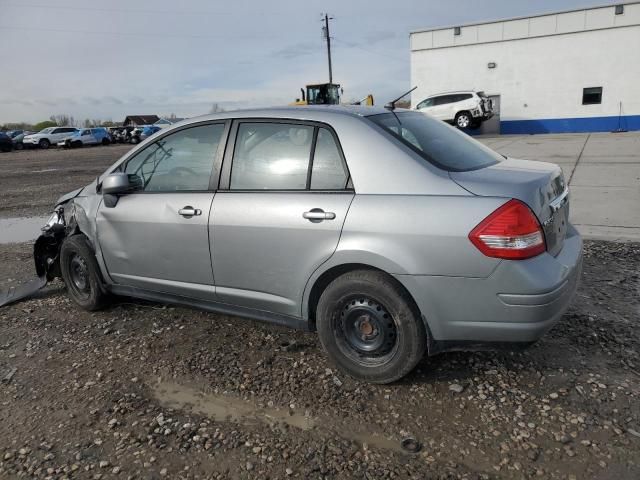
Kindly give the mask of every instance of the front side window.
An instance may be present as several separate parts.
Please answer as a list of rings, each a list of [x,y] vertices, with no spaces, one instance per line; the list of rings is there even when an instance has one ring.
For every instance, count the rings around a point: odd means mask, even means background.
[[[433,106],[434,100],[433,98],[428,98],[430,99],[427,99],[418,104],[417,108],[422,108],[429,107]]]
[[[332,134],[326,128],[320,128],[318,132],[315,151],[313,158],[311,181],[311,190],[330,190],[345,189],[348,177],[343,164],[339,148],[336,143]]]
[[[314,127],[303,125],[257,122],[255,123],[241,123],[238,128],[232,166],[230,188],[238,190],[306,190],[311,148],[314,131]]]
[[[224,124],[211,124],[183,129],[162,138],[153,143],[130,159],[126,165],[124,171],[129,174],[137,175],[141,181],[144,191],[153,192],[198,191],[208,190],[211,176],[213,172],[215,156],[224,131]]]
[[[467,135],[441,121],[437,120],[419,112],[401,112],[373,115],[366,118],[371,121],[416,152],[426,160],[445,171],[467,171],[486,167],[499,162],[503,157],[487,147],[472,139]]]

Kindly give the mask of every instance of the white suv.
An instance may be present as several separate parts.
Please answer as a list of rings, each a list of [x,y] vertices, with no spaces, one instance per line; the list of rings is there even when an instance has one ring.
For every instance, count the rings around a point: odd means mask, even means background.
[[[25,136],[23,140],[23,146],[28,147],[37,147],[45,149],[52,145],[55,145],[59,142],[73,135],[78,129],[73,127],[50,127],[44,129],[37,133]]]
[[[458,91],[433,95],[420,102],[416,107],[417,110],[427,113],[436,118],[453,124],[459,128],[478,128],[482,122],[493,116],[493,101],[488,98],[483,92],[465,91]]]

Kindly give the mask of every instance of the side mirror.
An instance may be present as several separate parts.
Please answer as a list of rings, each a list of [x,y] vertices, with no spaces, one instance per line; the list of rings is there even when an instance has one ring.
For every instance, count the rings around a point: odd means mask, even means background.
[[[119,172],[117,173],[113,173],[109,175],[103,180],[101,189],[103,194],[107,194],[120,195],[132,192],[141,188],[138,175],[131,175]]]
[[[142,188],[142,183],[140,177],[119,172],[108,175],[102,182],[101,191],[103,194],[104,203],[106,207],[111,208],[115,207],[118,202],[118,196],[133,192]]]

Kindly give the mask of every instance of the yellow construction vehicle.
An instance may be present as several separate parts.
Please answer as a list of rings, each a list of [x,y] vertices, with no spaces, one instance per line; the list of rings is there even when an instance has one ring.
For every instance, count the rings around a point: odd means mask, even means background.
[[[322,84],[314,84],[306,85],[306,89],[301,88],[301,98],[296,99],[293,105],[340,105],[340,97],[342,90],[339,84],[329,83],[324,83]],[[373,106],[373,96],[369,95],[354,104]]]

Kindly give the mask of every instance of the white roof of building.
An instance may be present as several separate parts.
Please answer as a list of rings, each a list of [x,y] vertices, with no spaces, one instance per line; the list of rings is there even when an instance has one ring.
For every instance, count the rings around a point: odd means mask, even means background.
[[[604,29],[640,25],[640,1],[636,0],[618,3],[624,7],[624,13],[620,15],[615,14],[616,4],[612,4],[518,17],[422,29],[410,32],[411,51],[460,46],[464,45],[495,42]],[[460,27],[460,33],[456,36],[453,30]]]

